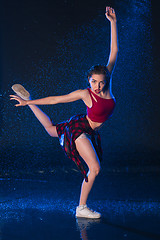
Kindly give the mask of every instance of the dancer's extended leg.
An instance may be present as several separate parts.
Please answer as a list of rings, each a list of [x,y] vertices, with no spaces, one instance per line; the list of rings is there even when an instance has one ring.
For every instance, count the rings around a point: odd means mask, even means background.
[[[54,137],[58,137],[57,130],[56,131],[56,126],[53,125],[50,119],[40,108],[35,105],[29,105],[30,108],[36,117],[40,122],[43,126],[50,136]]]
[[[58,137],[57,131],[56,130],[56,126],[53,125],[50,119],[40,108],[35,105],[29,105],[30,108],[36,117],[40,122],[46,130],[50,136],[54,137]],[[25,100],[31,100],[30,95],[30,93],[20,84],[15,84],[12,86],[12,90],[20,97]]]

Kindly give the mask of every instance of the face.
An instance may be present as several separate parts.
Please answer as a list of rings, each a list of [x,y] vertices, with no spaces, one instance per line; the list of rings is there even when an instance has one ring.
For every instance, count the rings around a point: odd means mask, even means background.
[[[104,74],[92,74],[92,75],[89,79],[90,86],[93,92],[97,93],[95,94],[101,94],[99,93],[103,92],[104,88],[106,83],[105,76]]]

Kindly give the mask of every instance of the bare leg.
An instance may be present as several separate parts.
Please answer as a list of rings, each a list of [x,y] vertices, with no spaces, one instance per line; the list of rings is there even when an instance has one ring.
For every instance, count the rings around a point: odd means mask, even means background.
[[[87,182],[84,180],[82,184],[81,191],[80,199],[79,201],[79,205],[85,205],[87,202],[88,196],[92,188],[93,184],[95,180],[96,175],[92,173],[89,173],[88,178],[88,182]]]
[[[40,122],[43,126],[50,136],[54,137],[58,137],[57,131],[56,130],[56,126],[53,126],[53,125],[50,119],[40,108],[35,105],[29,105],[30,108],[36,117]]]
[[[83,181],[81,189],[81,191],[79,205],[85,205],[87,201],[88,197],[89,194],[91,190],[96,177],[98,174],[100,170],[100,164],[97,155],[91,142],[88,138],[77,138],[76,142],[75,140],[76,146],[76,147],[80,155],[84,160],[88,166],[89,168],[88,178],[88,182]]]

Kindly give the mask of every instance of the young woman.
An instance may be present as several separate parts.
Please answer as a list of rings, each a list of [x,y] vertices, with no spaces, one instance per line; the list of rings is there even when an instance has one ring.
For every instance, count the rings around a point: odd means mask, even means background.
[[[116,60],[118,51],[116,17],[114,9],[110,7],[106,7],[105,17],[110,21],[111,29],[111,42],[109,58],[107,66],[98,65],[91,68],[88,73],[88,78],[89,88],[82,90],[81,89],[62,96],[52,96],[35,100],[30,100],[30,94],[21,85],[17,84],[13,85],[12,88],[17,95],[10,95],[10,100],[17,100],[19,103],[15,105],[15,107],[28,105],[38,119],[51,137],[59,137],[60,143],[68,157],[72,159],[77,165],[84,177],[84,180],[82,184],[79,205],[76,209],[76,217],[95,218],[100,218],[102,214],[91,210],[86,205],[88,197],[96,177],[100,170],[100,162],[102,155],[100,140],[99,129],[108,118],[112,115],[115,104],[115,100],[112,94],[111,83],[111,75],[112,75]],[[87,115],[82,114],[74,116],[65,122],[53,125],[49,117],[35,105],[43,105],[63,103],[76,101],[82,99],[87,108]],[[81,157],[85,162],[89,168],[88,175],[86,172],[81,161]]]

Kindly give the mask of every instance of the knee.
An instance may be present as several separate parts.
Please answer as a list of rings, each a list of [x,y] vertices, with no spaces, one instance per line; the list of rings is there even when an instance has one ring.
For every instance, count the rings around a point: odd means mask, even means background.
[[[94,167],[89,171],[93,174],[91,175],[94,175],[96,178],[96,175],[97,177],[100,171],[100,166],[96,166]]]
[[[95,170],[95,174],[97,177],[100,172],[100,166],[98,166]]]

